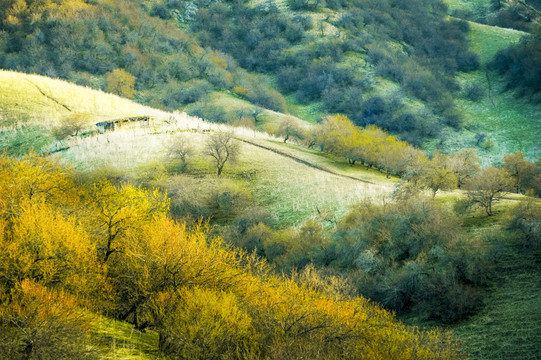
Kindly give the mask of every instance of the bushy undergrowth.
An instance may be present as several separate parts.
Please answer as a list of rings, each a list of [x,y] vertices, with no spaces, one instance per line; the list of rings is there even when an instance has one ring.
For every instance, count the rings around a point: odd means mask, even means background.
[[[516,90],[517,95],[525,97],[536,104],[541,102],[541,66],[541,36],[539,34],[530,38],[526,38],[520,43],[507,49],[498,52],[490,65],[501,74],[505,76],[507,83],[506,90]]]
[[[338,10],[336,17],[316,21],[301,5],[294,14],[273,3],[253,5],[243,2],[155,2],[149,9],[138,1],[112,2],[55,1],[31,2],[23,6],[11,0],[1,6],[0,67],[68,79],[77,83],[110,90],[153,106],[174,109],[202,100],[212,91],[230,91],[256,105],[276,111],[288,112],[283,94],[293,94],[299,104],[322,103],[325,113],[345,113],[358,125],[374,124],[402,135],[416,143],[435,137],[442,126],[461,127],[461,119],[453,104],[453,93],[458,89],[453,77],[457,71],[474,71],[479,64],[475,54],[469,51],[465,35],[469,29],[466,22],[446,19],[446,8],[439,2],[416,1],[405,4],[387,1],[377,3],[361,0],[326,4]],[[416,113],[406,127],[398,126],[406,110],[403,106],[384,97],[374,95],[374,75],[387,77],[398,84],[408,94],[426,103],[434,117]],[[217,122],[229,121],[219,113],[202,107],[196,113]],[[246,70],[269,74],[272,81],[268,82]],[[269,86],[274,82],[281,93]],[[362,62],[371,66],[359,67]]]
[[[487,246],[481,238],[469,238],[463,231],[460,219],[450,211],[427,199],[414,199],[383,205],[364,203],[358,204],[331,234],[318,221],[310,220],[297,230],[289,229],[276,232],[262,222],[249,228],[243,232],[238,231],[233,238],[236,245],[264,256],[281,270],[289,272],[306,267],[310,264],[330,274],[339,274],[345,277],[357,293],[367,297],[398,313],[413,313],[420,318],[451,322],[475,313],[482,304],[484,289],[491,270],[489,263],[490,253]]]
[[[462,359],[449,334],[436,331],[422,331],[402,325],[388,312],[362,298],[353,298],[337,292],[331,297],[332,281],[328,286],[313,272],[302,285],[291,279],[273,275],[270,268],[255,256],[229,247],[219,238],[210,237],[203,223],[190,229],[167,218],[169,200],[158,190],[146,190],[125,184],[117,187],[106,181],[84,187],[75,186],[69,174],[52,161],[31,154],[18,161],[2,156],[0,164],[0,265],[0,350],[11,359],[44,358],[96,358],[99,354],[88,327],[84,326],[87,314],[101,313],[131,323],[138,330],[153,329],[159,333],[159,352],[167,358],[214,359],[303,359],[379,359],[386,357],[405,359]]]
[[[327,113],[345,113],[358,125],[376,124],[381,127],[405,135],[417,142],[437,135],[438,128],[442,126],[461,127],[460,115],[454,108],[452,93],[457,87],[452,78],[457,71],[471,71],[479,68],[479,59],[470,51],[464,34],[469,30],[466,21],[445,21],[445,7],[440,3],[418,2],[406,5],[401,3],[360,1],[346,1],[335,4],[340,11],[333,20],[320,21],[323,30],[325,21],[336,28],[337,35],[318,38],[311,29],[312,18],[306,15],[293,15],[272,4],[252,6],[240,3],[215,3],[207,7],[196,1],[199,10],[189,25],[203,44],[211,46],[231,55],[245,68],[274,75],[279,90],[287,94],[293,93],[299,102],[305,104],[321,100]],[[409,94],[426,102],[439,119],[430,119],[431,124],[425,125],[427,118],[411,122],[408,130],[392,125],[393,119],[399,118],[403,111],[382,97],[365,96],[374,90],[372,72],[360,69],[356,62],[348,62],[352,55],[363,58],[376,68],[376,73],[400,84]],[[309,3],[289,5],[301,11],[320,7]],[[394,42],[404,42],[404,48],[394,46]]]
[[[252,102],[280,111],[285,111],[283,99],[262,82],[248,81],[249,75],[240,68],[232,58],[214,51],[200,47],[196,41],[176,27],[160,19],[151,17],[138,1],[111,2],[105,1],[66,1],[60,0],[32,2],[9,1],[0,4],[0,68],[21,71],[70,80],[78,84],[111,91],[123,96],[134,97],[138,101],[156,107],[164,107],[172,110],[198,100],[212,90],[228,90],[237,85],[249,88]],[[163,14],[159,8],[152,10],[152,14]],[[130,78],[131,83],[119,84]]]

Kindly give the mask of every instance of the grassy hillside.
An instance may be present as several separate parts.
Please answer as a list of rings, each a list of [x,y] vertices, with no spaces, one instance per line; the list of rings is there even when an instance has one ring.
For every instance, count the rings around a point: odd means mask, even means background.
[[[394,187],[394,182],[375,170],[366,171],[359,167],[350,167],[345,160],[302,147],[265,140],[268,136],[253,130],[236,129],[237,135],[264,147],[243,143],[240,161],[225,170],[228,177],[244,181],[241,174],[252,171],[258,172],[254,179],[247,186],[253,192],[255,202],[277,215],[281,226],[298,224],[317,213],[317,209],[331,211],[339,216],[344,214],[350,205],[364,198],[377,198],[390,193]],[[64,118],[73,113],[88,114],[88,129],[93,131],[95,122],[105,119],[139,115],[150,115],[160,120],[174,115],[146,107],[117,96],[41,76],[2,71],[0,75],[2,100],[6,119],[12,119],[12,123],[6,120],[3,126],[18,125],[17,129],[6,128],[2,134],[2,146],[12,147],[19,152],[26,152],[32,147],[38,151],[43,147],[57,142],[49,133]],[[197,154],[201,154],[207,135],[201,131],[211,128],[233,129],[226,126],[215,125],[177,113],[177,125],[165,127],[122,131],[83,138],[75,137],[64,140],[61,147],[70,148],[62,152],[63,159],[72,163],[76,169],[86,172],[108,167],[135,179],[141,167],[150,162],[163,162],[170,164],[175,161],[168,156],[169,146],[174,134],[188,130],[189,139]],[[242,109],[248,111],[254,107],[242,100],[216,92],[213,96],[213,102],[232,111]],[[214,170],[209,159],[201,155],[196,155],[193,160],[193,173],[212,182]],[[261,116],[261,126],[276,125],[287,115],[265,110]],[[300,164],[298,159],[312,165]]]
[[[516,151],[522,151],[528,160],[535,160],[541,153],[541,143],[539,139],[541,135],[541,123],[537,120],[541,114],[541,107],[530,103],[525,98],[517,98],[513,91],[505,91],[505,81],[493,71],[487,70],[487,66],[497,51],[517,42],[527,34],[519,31],[474,23],[470,23],[471,48],[478,54],[482,62],[482,68],[478,71],[459,75],[458,80],[465,94],[467,87],[477,86],[481,89],[481,98],[475,102],[464,97],[457,99],[457,105],[464,116],[465,129],[459,132],[449,131],[440,143],[432,143],[429,147],[438,147],[448,152],[454,152],[461,148],[478,147],[485,165],[500,161],[504,154]],[[480,133],[485,134],[492,145],[483,142],[478,145],[475,136]]]
[[[276,215],[281,226],[295,225],[324,210],[340,216],[347,212],[349,206],[365,198],[378,199],[393,191],[395,183],[376,170],[366,170],[360,166],[350,167],[345,160],[302,147],[269,140],[269,136],[250,129],[236,129],[238,136],[261,146],[243,143],[239,163],[225,169],[227,176],[245,182],[243,174],[254,170],[257,174],[247,185],[254,196],[254,201]],[[7,147],[16,153],[23,153],[33,148],[38,151],[57,142],[50,134],[51,129],[60,124],[63,119],[71,114],[87,114],[88,130],[93,130],[96,122],[106,119],[149,114],[159,120],[167,119],[173,115],[141,105],[118,96],[37,75],[29,75],[6,71],[0,71],[1,100],[4,105],[4,129],[0,139],[3,147]],[[76,169],[86,172],[108,167],[135,179],[141,167],[151,162],[163,162],[170,164],[175,161],[168,156],[169,145],[174,134],[188,130],[189,139],[197,154],[201,154],[207,135],[201,131],[210,128],[232,128],[212,124],[178,114],[176,126],[122,131],[83,138],[75,137],[64,140],[59,146],[69,148],[62,153],[63,159],[72,163]],[[216,92],[213,96],[213,102],[231,111],[242,109],[249,111],[254,107],[242,100]],[[201,155],[196,155],[193,160],[193,173],[212,182],[214,170],[209,159]],[[265,110],[261,116],[261,126],[276,125],[287,115]]]
[[[232,165],[228,164],[224,170],[224,175],[239,182],[253,193],[255,203],[265,208],[276,215],[280,226],[296,225],[323,210],[330,211],[339,217],[347,212],[349,206],[364,199],[379,200],[390,194],[394,189],[395,180],[386,179],[385,175],[373,170],[365,170],[361,167],[350,167],[345,160],[339,159],[300,147],[285,145],[280,142],[254,138],[249,130],[243,134],[240,130],[238,137],[252,143],[242,142],[241,153],[238,163]],[[63,159],[73,164],[77,170],[94,171],[104,167],[109,167],[135,178],[141,167],[150,162],[162,162],[174,167],[174,159],[168,157],[169,144],[178,130],[151,130],[128,130],[74,141],[68,150],[63,153]],[[189,173],[198,178],[201,185],[206,182],[210,184],[216,181],[215,170],[209,158],[201,155],[207,134],[189,131],[188,138],[195,151],[195,156],[190,160],[191,166]],[[255,174],[252,178],[245,178],[248,173]]]
[[[105,119],[146,114],[153,116],[163,116],[164,113],[121,97],[86,87],[78,86],[72,83],[43,76],[26,74],[16,72],[0,70],[0,101],[2,105],[0,116],[0,127],[4,128],[12,126],[29,126],[44,125],[49,128],[57,125],[61,119],[73,114],[89,114],[88,120],[89,124]]]
[[[354,204],[365,199],[378,203],[388,200],[397,183],[397,179],[390,179],[376,170],[368,170],[361,166],[349,166],[346,160],[293,144],[285,144],[280,140],[254,130],[213,124],[178,113],[171,114],[150,109],[118,97],[76,86],[61,81],[9,72],[1,72],[5,83],[16,93],[5,91],[6,106],[11,118],[17,118],[23,128],[19,131],[27,136],[17,138],[27,148],[37,143],[34,134],[44,140],[43,129],[49,131],[71,112],[90,112],[89,125],[99,119],[132,115],[150,114],[159,119],[174,117],[179,121],[174,125],[164,125],[143,129],[126,129],[100,135],[68,138],[61,143],[66,149],[60,152],[63,160],[73,165],[75,169],[95,177],[115,175],[121,179],[143,183],[150,168],[152,186],[159,185],[171,189],[171,199],[200,199],[209,203],[218,188],[224,194],[238,195],[276,217],[276,229],[302,224],[311,218],[331,226],[342,218]],[[465,351],[480,359],[490,359],[497,354],[492,344],[510,357],[525,358],[534,351],[538,332],[536,306],[539,300],[536,286],[531,286],[539,269],[531,264],[532,259],[505,252],[497,265],[501,271],[491,284],[487,305],[479,315],[454,327],[458,338],[462,338]],[[104,320],[95,326],[101,337],[102,350],[110,358],[151,358],[155,356],[156,333],[141,334],[133,331],[126,324]],[[202,155],[203,145],[211,132],[219,129],[234,130],[242,149],[238,163],[226,165],[223,176],[218,178],[210,158]],[[478,27],[474,23],[471,37],[484,39],[477,42],[486,55],[497,50],[494,39],[500,38],[498,30],[509,36],[510,41],[516,41],[521,34],[492,28]],[[184,134],[195,151],[190,158],[188,172],[179,172],[178,160],[169,156],[169,148],[174,136]],[[233,109],[250,109],[251,105],[237,98],[219,93],[213,93],[214,100],[225,106],[231,104]],[[267,111],[262,115],[263,123],[271,123],[284,115]],[[442,203],[463,196],[456,193],[437,194]],[[502,331],[508,321],[519,330],[509,334]],[[527,298],[523,297],[522,287],[528,287],[532,292]],[[509,204],[496,206],[496,213],[501,215],[503,210]],[[51,114],[42,121],[36,114]],[[506,94],[496,94],[493,99],[503,99]],[[505,219],[499,216],[495,221],[496,226]],[[482,79],[483,71],[472,74]],[[477,227],[478,214],[471,220]],[[481,341],[490,344],[482,348]]]
[[[515,249],[510,244],[502,249],[502,254],[498,261],[497,271],[489,294],[485,300],[485,307],[471,320],[460,323],[453,327],[453,332],[462,342],[463,349],[470,354],[472,359],[484,360],[495,359],[537,359],[539,354],[541,341],[541,288],[539,280],[539,275],[541,268],[535,257],[527,254],[517,254]]]
[[[455,10],[464,10],[469,11],[480,14],[484,13],[490,5],[490,0],[444,0],[444,2],[448,7],[451,12]]]
[[[259,107],[246,100],[234,95],[229,92],[213,92],[203,100],[182,108],[185,111],[189,113],[194,111],[195,108],[200,107],[210,106],[221,109],[226,113],[225,117],[230,124],[234,126],[251,127],[264,131],[266,130],[271,132],[277,129],[282,121],[289,119],[293,120],[295,124],[302,128],[310,126],[303,116],[305,112],[298,113],[298,112],[287,114]],[[258,111],[257,118],[257,123],[254,117],[254,111]]]
[[[72,121],[82,120],[84,126],[82,131],[95,131],[95,123],[106,120],[134,116],[153,116],[158,122],[169,117],[167,113],[142,105],[118,96],[49,77],[0,70],[0,101],[2,105],[0,112],[0,142],[2,149],[7,148],[8,153],[21,156],[32,149],[38,152],[51,150],[61,146],[52,134],[54,128],[64,126]]]
[[[521,243],[520,237],[510,236],[506,225],[513,214],[513,208],[517,204],[508,200],[499,205],[498,213],[494,219],[488,219],[477,216],[468,220],[466,225],[471,232],[487,232],[490,244],[493,248],[494,258],[494,270],[483,306],[480,312],[471,318],[451,326],[455,336],[461,339],[463,349],[470,354],[472,359],[477,360],[502,359],[537,359],[541,349],[541,284],[538,279],[541,268],[538,249],[526,249]]]

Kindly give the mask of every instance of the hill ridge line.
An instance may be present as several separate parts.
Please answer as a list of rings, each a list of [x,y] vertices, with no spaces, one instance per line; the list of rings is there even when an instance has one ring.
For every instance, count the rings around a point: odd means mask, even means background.
[[[312,163],[308,161],[292,155],[270,147],[241,138],[235,137],[236,140],[267,150],[277,154],[291,159],[302,164],[318,170],[326,172],[333,175],[373,185],[380,185],[366,180],[360,179],[355,177],[339,173]]]

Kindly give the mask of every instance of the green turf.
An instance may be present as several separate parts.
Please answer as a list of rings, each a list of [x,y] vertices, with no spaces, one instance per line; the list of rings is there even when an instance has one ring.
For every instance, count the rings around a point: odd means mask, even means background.
[[[253,193],[255,202],[277,216],[280,227],[299,224],[323,210],[334,212],[338,217],[344,215],[352,204],[367,198],[379,201],[388,196],[394,189],[396,180],[386,179],[385,175],[365,168],[361,166],[349,167],[344,160],[332,157],[300,147],[258,139],[257,143],[270,149],[266,149],[243,142],[241,155],[237,164],[226,164],[222,176],[234,179],[240,178],[243,173],[255,171],[254,181],[246,182],[247,188]],[[63,153],[63,159],[73,164],[76,169],[88,172],[104,167],[112,168],[133,178],[137,176],[136,171],[138,167],[151,161],[168,163],[172,160],[167,157],[168,145],[172,136],[165,132],[152,135],[151,130],[145,131],[141,129],[136,131],[126,130],[81,140]],[[189,175],[199,177],[214,176],[215,170],[209,158],[201,155],[207,135],[199,133],[188,133],[196,154],[191,160],[191,169]],[[286,155],[277,153],[271,149],[278,150]],[[257,140],[247,137],[248,142]],[[324,170],[332,170],[333,174]]]
[[[473,317],[455,325],[451,328],[457,338],[461,341],[463,349],[470,354],[472,360],[514,359],[518,360],[527,359],[539,359],[541,352],[541,264],[538,255],[517,251],[517,246],[510,242],[501,247],[497,261],[493,279],[484,302],[485,306],[480,312]]]
[[[487,11],[490,7],[490,0],[442,0],[448,7],[450,12],[457,10],[462,10],[471,12],[476,15],[485,15]]]
[[[484,92],[482,99],[477,102],[470,101],[463,96],[457,99],[456,103],[464,118],[464,129],[459,132],[448,130],[443,134],[444,139],[442,143],[435,141],[425,146],[425,150],[430,150],[437,146],[444,151],[450,153],[466,148],[477,148],[485,166],[500,162],[505,154],[521,150],[529,161],[535,161],[541,154],[541,124],[538,120],[541,115],[541,106],[529,103],[527,99],[517,98],[513,91],[505,91],[505,80],[493,71],[487,71],[487,66],[497,51],[519,41],[526,34],[519,31],[471,23],[471,48],[479,55],[482,63],[480,70],[470,73],[460,73],[457,79],[463,90],[472,85],[480,85]],[[476,133],[484,133],[493,145],[492,147],[478,146],[475,137]]]
[[[315,124],[320,118],[324,117],[324,113],[322,110],[322,104],[315,102],[308,104],[300,104],[295,97],[295,95],[289,95],[285,97],[290,114],[310,123]]]
[[[56,141],[49,129],[38,126],[25,126],[27,127],[9,128],[0,131],[0,141],[1,151],[6,150],[8,155],[20,157],[28,153],[33,150],[37,153],[48,150],[50,145]]]
[[[158,350],[158,333],[149,330],[142,332],[134,329],[133,325],[123,322],[114,320],[101,316],[98,320],[92,324],[92,337],[98,342],[100,352],[104,355],[100,358],[110,360],[142,360],[159,359]]]
[[[471,49],[479,55],[481,63],[485,65],[491,61],[496,53],[500,50],[506,48],[510,45],[518,42],[523,36],[527,36],[527,33],[521,31],[493,26],[486,25],[470,22],[470,31]]]

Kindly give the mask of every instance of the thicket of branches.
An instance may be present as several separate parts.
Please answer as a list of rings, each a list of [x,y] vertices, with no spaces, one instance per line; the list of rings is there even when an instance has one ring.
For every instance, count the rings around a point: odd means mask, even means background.
[[[312,17],[291,14],[270,3],[253,7],[242,2],[216,2],[208,5],[195,1],[199,9],[190,24],[201,43],[232,55],[244,68],[274,75],[279,89],[286,94],[293,93],[300,103],[321,102],[326,112],[346,114],[355,124],[363,126],[374,124],[401,135],[409,141],[418,144],[429,137],[436,137],[441,126],[461,127],[461,118],[454,106],[452,93],[459,88],[452,78],[456,72],[476,70],[479,65],[478,57],[469,50],[465,35],[469,28],[467,22],[446,20],[446,8],[439,2],[418,1],[405,3],[399,2],[345,1],[325,4],[342,12],[334,19],[328,18],[325,22],[337,28],[338,33],[318,36]],[[432,111],[432,116],[404,113],[401,100],[364,95],[372,90],[372,79],[368,72],[350,59],[353,53],[366,59],[377,74],[399,83],[408,94],[425,102]],[[307,3],[289,5],[298,10],[311,10],[325,6],[324,2]]]
[[[303,283],[273,275],[268,266],[254,255],[230,248],[219,238],[210,237],[203,223],[190,229],[167,218],[169,199],[159,190],[147,190],[124,184],[118,187],[107,181],[83,186],[75,185],[70,174],[53,161],[30,154],[19,160],[0,157],[0,355],[12,359],[45,358],[70,358],[93,359],[103,355],[93,341],[91,323],[95,314],[104,314],[133,324],[136,329],[155,329],[159,334],[159,351],[165,358],[216,359],[299,359],[309,357],[315,359],[379,359],[385,357],[427,359],[458,359],[462,357],[448,334],[435,331],[426,332],[407,327],[397,322],[391,314],[362,298],[353,298],[339,292],[331,295],[332,285],[327,289],[310,285],[321,281],[315,272]]]
[[[156,107],[164,107],[172,110],[189,103],[196,102],[215,90],[228,90],[240,85],[250,91],[248,97],[253,103],[278,111],[285,111],[283,98],[264,84],[251,77],[237,65],[231,57],[199,46],[196,39],[187,35],[175,26],[149,15],[150,9],[146,9],[137,1],[108,2],[104,1],[67,1],[61,0],[27,1],[7,0],[0,3],[0,68],[40,74],[56,78],[63,78],[79,84],[105,90],[118,89],[117,81],[113,82],[115,72],[122,70],[125,78],[134,77],[132,88],[124,88],[119,94]]]

